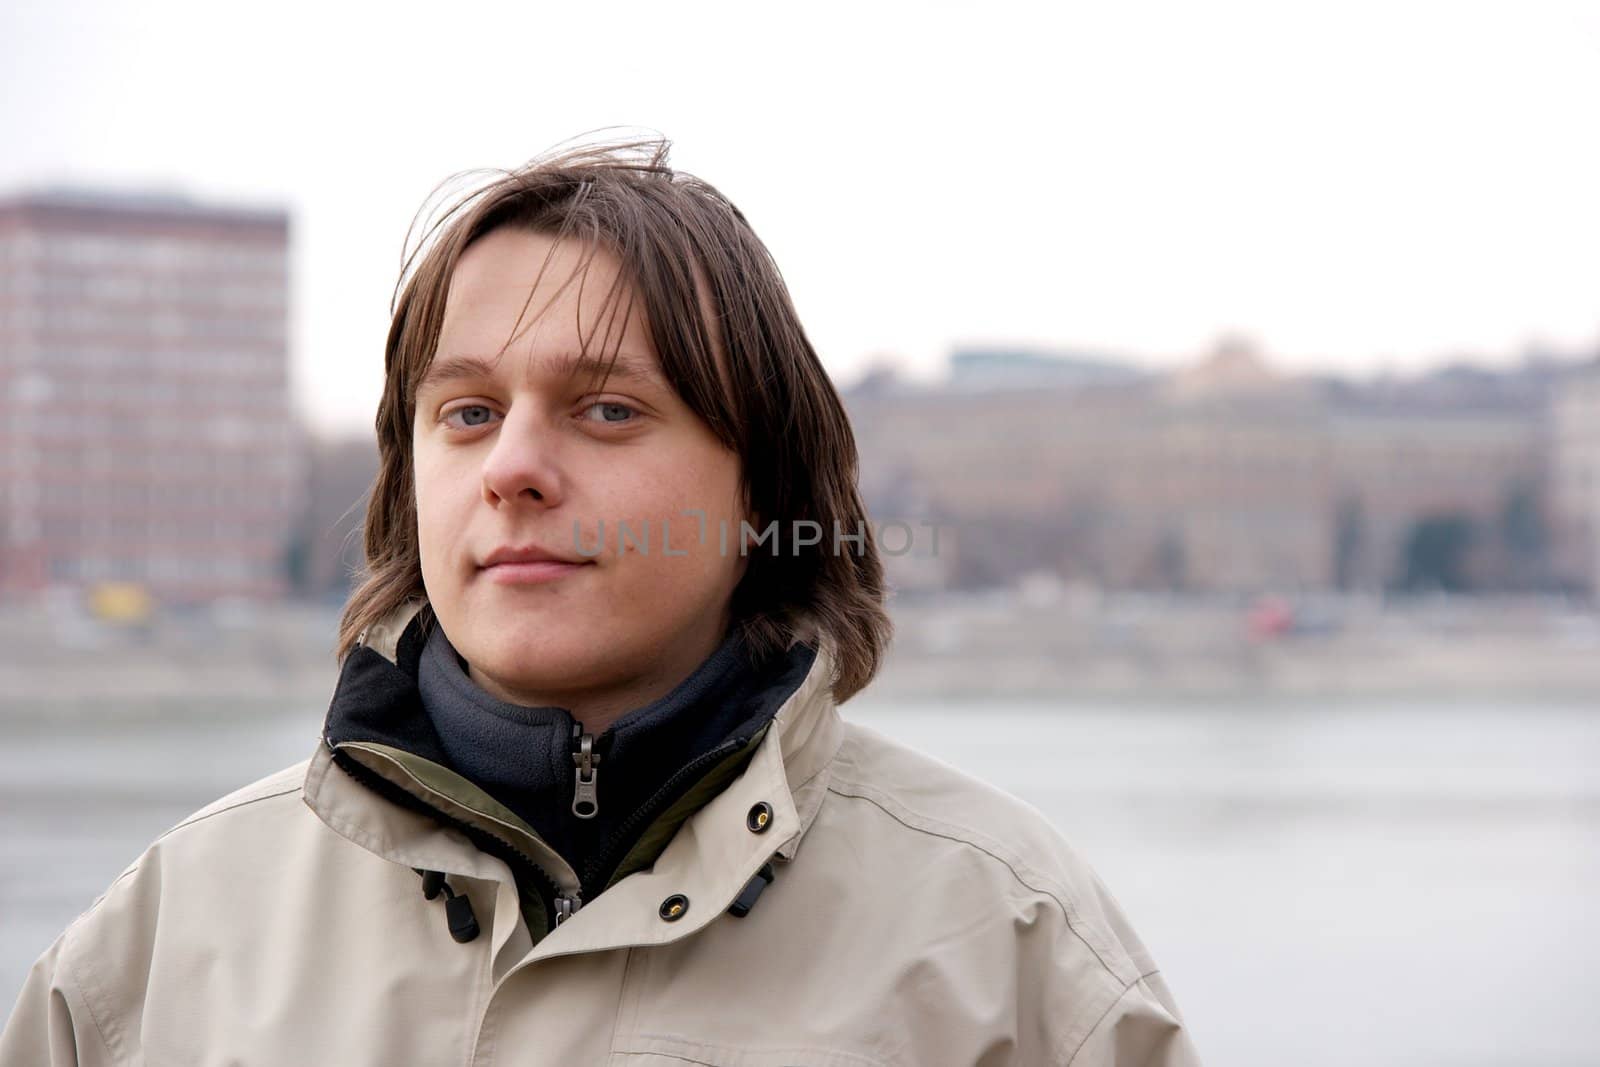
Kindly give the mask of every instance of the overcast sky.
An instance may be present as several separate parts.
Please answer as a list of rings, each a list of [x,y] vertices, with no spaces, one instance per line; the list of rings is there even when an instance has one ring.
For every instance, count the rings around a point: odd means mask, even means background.
[[[1450,356],[1511,363],[1531,343],[1575,351],[1600,344],[1600,21],[1594,3],[1221,3],[1034,5],[491,4],[129,3],[14,0],[0,8],[0,190],[62,182],[183,190],[205,199],[285,204],[293,214],[293,351],[296,399],[313,424],[327,431],[368,427],[380,387],[382,345],[402,241],[414,212],[440,179],[475,166],[510,166],[586,130],[623,124],[672,138],[674,164],[714,182],[743,208],[776,256],[821,355],[842,384],[885,353],[922,376],[938,372],[951,343],[994,341],[1112,352],[1150,366],[1191,361],[1225,330],[1249,333],[1287,368],[1411,370]]]

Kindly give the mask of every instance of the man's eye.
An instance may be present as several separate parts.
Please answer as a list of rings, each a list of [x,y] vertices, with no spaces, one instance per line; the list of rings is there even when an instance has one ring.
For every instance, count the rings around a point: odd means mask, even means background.
[[[597,417],[590,420],[614,425],[630,421],[628,417],[637,414],[636,410],[627,405],[615,402],[596,402],[588,406],[587,411],[592,412],[598,410],[601,414]]]
[[[445,413],[441,419],[449,425],[461,428],[474,428],[487,424],[494,416],[493,410],[485,405],[464,405]]]

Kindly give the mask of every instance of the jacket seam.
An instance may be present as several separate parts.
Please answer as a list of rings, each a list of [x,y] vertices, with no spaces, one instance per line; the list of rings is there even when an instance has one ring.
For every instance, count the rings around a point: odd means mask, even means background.
[[[491,946],[491,950],[483,953],[484,963],[480,971],[480,979],[475,984],[475,992],[469,1020],[477,1020],[481,1023],[487,1017],[497,990],[493,972],[494,968],[495,956]],[[481,1027],[467,1026],[465,1030],[463,1043],[467,1059],[463,1061],[469,1065],[475,1063],[475,1047],[477,1043],[477,1032]]]
[[[885,1061],[853,1052],[814,1045],[758,1046],[742,1045],[736,1048],[715,1042],[688,1039],[679,1034],[667,1032],[641,1031],[632,1035],[650,1047],[643,1050],[630,1048],[621,1050],[621,1054],[632,1056],[666,1056],[706,1067],[717,1067],[719,1060],[726,1060],[726,1053],[737,1052],[782,1056],[796,1054],[827,1059],[833,1067],[885,1067]],[[719,1059],[700,1059],[699,1054],[709,1055],[716,1054]]]
[[[57,966],[62,978],[71,986],[89,1019],[93,1024],[95,1032],[112,1063],[132,1062],[131,1054],[126,1048],[121,1030],[116,1028],[108,1028],[102,1020],[115,1021],[110,1015],[96,1008],[95,998],[100,992],[99,987],[87,980],[93,976],[93,969],[82,975],[75,965],[78,938],[89,915],[98,909],[116,886],[139,869],[137,862],[124,870],[84,913],[70,923],[63,935],[61,954]]]
[[[125,1061],[125,1057],[119,1054],[107,1035],[104,1027],[92,1001],[69,960],[62,960],[62,975],[72,986],[83,1006],[86,1013],[93,1024],[96,1035],[114,1063]]]
[[[1160,972],[1158,968],[1139,975],[1129,981],[1096,1018],[1094,1022],[1072,1046],[1069,1054],[1063,1062],[1063,1067],[1072,1067],[1088,1040],[1100,1027],[1113,1010],[1124,1001],[1137,984]],[[1064,1041],[1061,1049],[1055,1058],[1059,1060],[1061,1055],[1067,1053],[1067,1041]]]
[[[613,1054],[617,1053],[623,1037],[623,1029],[625,1024],[624,1013],[633,970],[636,965],[635,945],[623,948],[625,953],[622,966],[622,972],[617,989],[617,1002],[613,1017],[613,1021],[609,1052]]]
[[[298,783],[276,792],[252,796],[223,807],[190,816],[169,829],[156,838],[158,842],[171,834],[188,826],[192,825],[251,804],[301,792],[302,785]]]
[[[1006,868],[1018,884],[1033,892],[1041,894],[1054,902],[1061,911],[1068,928],[1079,941],[1086,947],[1109,976],[1120,981],[1115,970],[1096,947],[1079,928],[1080,923],[1058,894],[1048,887],[1034,885],[1025,878],[1009,860],[974,841],[964,837],[911,823],[876,798],[864,793],[852,793],[830,784],[827,790],[838,795],[866,801],[878,808],[895,821],[913,831],[964,845],[992,858]]]
[[[141,865],[137,860],[126,868],[93,900],[89,906],[69,923],[63,932],[63,936],[70,941],[75,929],[89,917],[98,910],[104,900],[123,880],[139,872]]]
[[[139,870],[140,864],[136,862],[125,869],[94,901],[84,914],[96,910],[105,897],[123,880]]]

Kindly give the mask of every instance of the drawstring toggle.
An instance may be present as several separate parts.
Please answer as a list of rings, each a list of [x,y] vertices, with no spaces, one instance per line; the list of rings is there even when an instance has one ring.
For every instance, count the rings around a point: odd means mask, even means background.
[[[449,931],[454,940],[460,943],[470,942],[479,935],[480,929],[469,900],[465,895],[454,892],[446,882],[444,873],[413,868],[422,878],[422,889],[426,899],[433,900],[442,892],[446,899],[446,914]]]

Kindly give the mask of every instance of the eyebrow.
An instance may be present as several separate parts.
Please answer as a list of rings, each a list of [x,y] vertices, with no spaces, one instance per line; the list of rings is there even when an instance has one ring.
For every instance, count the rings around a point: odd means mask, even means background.
[[[609,378],[666,388],[666,384],[653,367],[653,361],[626,353],[618,353],[613,363],[580,353],[563,353],[546,359],[540,363],[540,371],[569,380],[583,373],[598,378],[609,372]],[[458,380],[492,378],[495,372],[495,362],[472,354],[434,358],[417,387],[418,392],[427,387]]]

